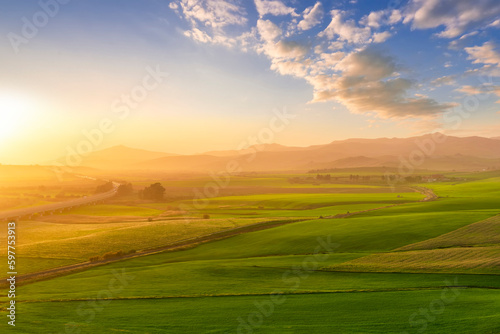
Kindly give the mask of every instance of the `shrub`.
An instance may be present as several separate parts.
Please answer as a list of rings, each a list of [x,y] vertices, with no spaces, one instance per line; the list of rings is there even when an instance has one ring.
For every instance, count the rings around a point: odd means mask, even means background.
[[[203,217],[203,219],[210,219],[210,215],[206,214],[204,214]]]
[[[105,253],[102,257],[102,259],[106,260],[108,259],[117,258],[123,256],[125,253],[121,250],[120,250],[116,252],[109,252]]]
[[[141,193],[141,195],[143,199],[154,200],[163,200],[165,191],[165,188],[159,183],[154,183],[156,184],[151,184],[150,186],[143,189]]]

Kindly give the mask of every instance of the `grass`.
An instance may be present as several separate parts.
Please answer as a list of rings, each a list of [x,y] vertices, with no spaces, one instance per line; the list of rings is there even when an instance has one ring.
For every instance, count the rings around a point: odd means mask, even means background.
[[[86,224],[57,223],[28,221],[22,221],[17,224],[16,254],[22,264],[22,259],[27,259],[29,266],[19,266],[19,274],[38,271],[49,268],[53,265],[76,263],[86,261],[92,256],[98,256],[107,252],[120,250],[127,251],[159,247],[169,243],[226,229],[267,221],[268,219],[238,218],[232,219],[163,219],[148,222],[147,220],[116,223]],[[5,223],[1,223],[1,238],[5,241],[7,228]],[[5,260],[6,248],[0,250],[3,268],[7,265]]]
[[[385,271],[390,272],[428,272],[471,273],[493,273],[500,274],[500,246],[492,246],[490,247],[452,248],[440,249],[400,252],[382,253],[376,254],[364,257],[336,266],[331,267],[332,270],[341,270],[367,272],[372,271],[381,272]]]
[[[20,267],[19,273],[34,272],[59,265],[87,261],[90,257],[102,255],[107,252],[125,251],[159,247],[176,241],[245,225],[282,218],[301,217],[314,218],[342,213],[372,209],[391,203],[410,201],[420,199],[422,195],[415,193],[408,193],[398,198],[396,194],[322,194],[291,194],[223,197],[211,199],[209,209],[194,213],[194,217],[184,217],[177,213],[167,210],[171,205],[156,203],[136,205],[102,205],[86,206],[74,209],[66,213],[39,218],[43,221],[22,221],[18,223],[17,256],[25,259],[29,266]],[[220,209],[222,203],[230,203],[241,209]],[[5,238],[7,229],[3,228],[0,232],[0,237]],[[209,214],[211,219],[201,219],[203,214]],[[0,251],[0,256],[5,256],[5,249]],[[155,217],[150,223],[146,217]],[[253,212],[256,204],[258,213]],[[265,209],[259,209],[263,204]]]
[[[392,252],[375,254],[337,265],[331,266],[332,270],[362,271],[415,272],[494,273],[500,273],[500,216],[496,216],[480,221],[430,239],[401,247]]]
[[[230,208],[226,207],[222,208],[203,209],[198,211],[190,212],[188,214],[208,214],[212,217],[217,218],[242,217],[258,217],[262,218],[267,217],[308,217],[312,219],[322,216],[334,216],[338,214],[344,214],[348,212],[355,212],[375,209],[387,205],[383,203],[373,203],[371,204],[352,204],[328,206],[318,208],[298,210],[296,209],[291,210],[252,208]]]
[[[313,209],[318,208],[337,205],[370,204],[376,203],[381,205],[388,204],[405,203],[421,200],[424,196],[418,193],[367,193],[345,194],[337,194],[275,194],[221,197],[207,199],[204,204],[204,209],[225,209],[232,207],[236,209],[243,208],[251,208],[255,209],[260,207],[264,209],[297,210]],[[191,204],[191,201],[183,201],[178,204]]]
[[[164,211],[162,203],[152,203],[133,208],[106,206],[98,209],[99,215],[61,216],[76,219],[71,225],[57,222],[22,223],[19,235],[25,238],[20,248],[31,260],[37,256],[54,261],[68,260],[63,254],[78,258],[106,249],[116,251],[126,246],[155,245],[168,239],[280,217],[312,217],[308,220],[239,235],[181,251],[163,253],[121,261],[80,272],[18,287],[19,331],[25,333],[63,333],[65,324],[71,322],[84,333],[105,333],[122,331],[132,333],[330,333],[417,333],[425,330],[429,333],[498,333],[500,329],[500,282],[497,269],[500,256],[496,218],[500,196],[496,178],[464,183],[425,184],[435,190],[442,198],[433,202],[414,202],[424,197],[417,193],[363,193],[269,194],[219,197],[207,200],[205,207],[193,214],[210,213],[211,220],[193,219],[189,222],[174,217],[172,212],[162,212],[153,223],[138,214],[147,210]],[[401,205],[363,213],[342,219],[316,219],[319,215],[385,206],[396,203]],[[284,293],[285,302],[273,306],[272,314],[259,318],[257,305],[269,302],[272,292]],[[124,288],[111,294],[109,288],[118,273],[123,271],[132,276]],[[453,301],[442,301],[448,283],[461,286]],[[432,311],[441,300],[444,308],[426,319],[419,311]],[[283,176],[275,175],[259,181],[277,186]],[[249,315],[259,326],[238,329],[243,320],[247,323]],[[191,201],[179,201],[168,205],[187,204]],[[117,300],[99,300],[103,295]],[[82,217],[97,222],[86,224]],[[135,209],[135,215],[124,214]]]
[[[16,330],[25,333],[64,333],[67,324],[69,329],[79,329],[83,333],[109,333],[123,331],[129,333],[301,333],[344,333],[348,334],[371,333],[416,333],[425,329],[430,333],[498,333],[500,326],[500,291],[474,289],[456,290],[458,295],[451,295],[441,311],[432,303],[441,299],[443,289],[436,290],[362,293],[314,294],[280,296],[277,304],[272,303],[269,295],[257,296],[237,296],[210,298],[190,298],[100,301],[95,304],[78,301],[72,302],[23,303],[18,306],[18,313],[27,316],[18,322]],[[419,314],[420,310],[429,312],[429,317]],[[5,321],[0,324],[4,330],[7,325]],[[439,312],[431,313],[431,307]]]
[[[318,238],[324,238],[329,237],[332,242],[340,245],[336,252],[379,252],[392,250],[409,244],[435,237],[489,216],[490,212],[480,213],[476,212],[451,214],[446,213],[422,214],[415,214],[388,216],[383,219],[376,217],[359,217],[355,216],[345,219],[318,219],[290,224],[267,230],[240,235],[214,243],[204,244],[189,250],[173,253],[159,254],[166,261],[184,261],[214,259],[228,259],[275,255],[312,254],[318,245]]]
[[[190,261],[186,262],[166,263],[155,261],[154,257],[144,257],[112,264],[58,278],[18,287],[18,301],[31,301],[70,300],[85,299],[97,294],[115,277],[114,273],[125,271],[126,275],[134,276],[125,289],[114,296],[121,298],[158,298],[192,296],[216,296],[254,294],[269,294],[278,288],[287,293],[370,291],[380,291],[404,289],[408,290],[438,288],[445,286],[445,281],[458,281],[461,286],[489,288],[500,288],[500,281],[496,275],[419,274],[401,273],[380,273],[332,272],[330,268],[350,260],[362,257],[363,253],[351,253],[347,254],[332,254],[314,265],[308,256],[288,256],[223,260]]]
[[[138,216],[140,217],[155,216],[163,212],[160,210],[153,209],[135,206],[113,205],[102,205],[97,205],[85,206],[73,209],[67,212],[67,214],[76,215],[99,216]]]
[[[478,246],[500,244],[500,215],[499,215],[461,228],[434,238],[417,243],[405,246],[398,249],[402,251],[407,250],[420,250],[453,247]]]
[[[369,210],[396,204],[402,204],[417,201],[425,197],[418,193],[346,193],[342,194],[332,193],[328,194],[273,194],[219,197],[208,199],[200,202],[198,206],[194,205],[192,201],[183,201],[175,202],[179,208],[185,210],[191,214],[208,214],[214,217],[304,217],[317,218],[321,216],[332,216],[349,212]]]

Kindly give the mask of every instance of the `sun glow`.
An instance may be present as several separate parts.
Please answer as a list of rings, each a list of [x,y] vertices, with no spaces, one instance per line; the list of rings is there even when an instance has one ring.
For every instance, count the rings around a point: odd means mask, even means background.
[[[27,135],[23,131],[24,125],[32,118],[35,108],[35,102],[30,98],[18,93],[0,93],[0,142],[3,144],[8,144],[8,140],[16,136],[23,135]]]

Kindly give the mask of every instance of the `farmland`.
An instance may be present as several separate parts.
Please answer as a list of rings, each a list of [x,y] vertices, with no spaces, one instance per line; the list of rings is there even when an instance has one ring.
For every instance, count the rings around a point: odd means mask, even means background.
[[[135,200],[131,197],[118,198],[93,206],[85,206],[34,221],[20,221],[19,267],[26,273],[87,261],[89,257],[111,252],[155,248],[173,242],[256,224],[285,220],[289,223],[196,244],[177,250],[130,258],[43,280],[23,283],[18,289],[19,312],[26,317],[19,326],[25,333],[47,333],[79,330],[83,333],[104,333],[123,330],[134,333],[194,333],[205,332],[222,333],[263,332],[282,333],[299,332],[322,333],[334,331],[345,333],[416,333],[423,328],[433,333],[496,333],[499,329],[500,295],[498,229],[498,178],[471,174],[470,181],[414,184],[433,189],[439,199],[422,203],[423,195],[405,186],[392,193],[382,184],[335,184],[319,186],[316,193],[308,186],[295,188],[286,182],[289,176],[254,176],[253,186],[238,184],[234,186],[248,194],[205,198],[202,205],[196,206],[193,199],[177,199],[160,202]],[[293,190],[267,194],[255,194],[256,188],[265,185],[266,180],[272,180],[272,186]],[[422,309],[433,309],[435,300],[442,302],[443,310],[426,318],[417,312]],[[206,179],[185,181],[182,187],[203,186]],[[109,287],[121,276],[117,290]],[[182,181],[176,181],[171,184],[177,189]]]

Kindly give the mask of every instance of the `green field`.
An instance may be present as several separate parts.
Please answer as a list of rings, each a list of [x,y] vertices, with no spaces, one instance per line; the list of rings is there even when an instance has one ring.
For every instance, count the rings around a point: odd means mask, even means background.
[[[431,333],[499,333],[500,319],[498,315],[500,295],[497,291],[488,291],[477,289],[460,290],[455,300],[438,309],[433,302],[441,299],[442,290],[391,292],[351,293],[330,294],[326,293],[278,296],[274,300],[269,296],[237,296],[206,298],[142,299],[104,301],[94,305],[80,301],[68,302],[22,303],[17,312],[29,315],[17,329],[27,333],[66,333],[79,330],[83,333],[110,333],[115,332],[142,333],[241,333],[249,332],[264,333],[416,333],[424,329]],[[453,295],[447,297],[449,302]]]
[[[28,273],[59,266],[87,261],[90,257],[102,255],[108,252],[119,251],[141,250],[159,247],[181,240],[241,226],[267,221],[266,218],[207,219],[159,218],[150,222],[143,217],[126,222],[116,222],[116,221],[96,223],[80,222],[81,216],[74,219],[79,223],[72,223],[72,215],[64,215],[64,222],[55,217],[57,222],[23,221],[18,224],[18,231],[17,252],[19,259],[19,273]],[[4,234],[1,238],[6,238],[6,223],[2,223]],[[0,252],[4,260],[6,253],[6,248]],[[2,260],[2,268],[5,268],[6,261]]]
[[[439,183],[420,185],[431,188],[441,197],[435,201],[420,202],[424,195],[416,193],[298,193],[226,196],[207,199],[205,207],[191,211],[178,211],[180,204],[189,205],[193,201],[185,200],[166,203],[111,204],[85,207],[60,215],[48,217],[51,222],[22,222],[23,235],[34,240],[42,235],[49,240],[45,243],[28,242],[19,248],[36,270],[84,260],[90,255],[132,247],[140,249],[170,241],[279,218],[299,218],[303,220],[267,229],[250,232],[180,250],[133,258],[95,267],[84,271],[18,286],[18,313],[24,315],[17,328],[24,333],[64,333],[66,325],[68,332],[95,333],[125,332],[134,333],[382,333],[500,333],[499,208],[498,178],[475,178],[459,184]],[[342,218],[330,217],[347,212],[359,213]],[[209,219],[200,219],[203,214],[209,214]]]

